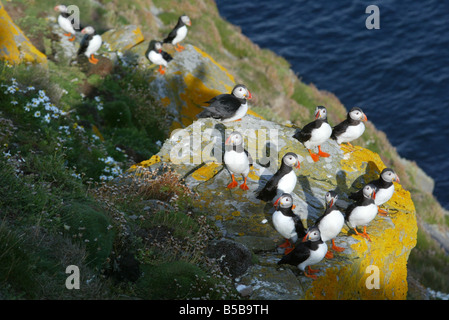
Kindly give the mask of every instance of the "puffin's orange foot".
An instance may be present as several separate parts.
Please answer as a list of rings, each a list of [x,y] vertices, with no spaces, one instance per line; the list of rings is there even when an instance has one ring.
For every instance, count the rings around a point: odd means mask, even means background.
[[[241,189],[246,191],[250,189],[249,188],[246,183],[246,182],[241,185],[240,186]]]
[[[309,273],[315,273],[319,272],[319,269],[313,269],[309,266],[308,265]]]
[[[184,50],[186,48],[178,43],[177,46],[178,50],[177,48],[177,51],[180,52]]]
[[[238,186],[238,185],[237,181],[235,181],[231,182],[230,184],[228,184],[227,188],[230,189],[232,189]]]
[[[325,258],[330,259],[332,259],[334,257],[333,253],[329,250],[328,250],[325,256]]]
[[[72,37],[68,39],[71,43],[72,42],[75,41],[76,37],[74,34]]]
[[[321,150],[321,146],[318,146],[318,155],[321,157],[328,157],[331,155],[328,153],[324,152]]]
[[[164,70],[160,64],[158,71],[161,75],[165,74],[165,68]]]
[[[277,247],[283,248],[287,248],[292,246],[289,240],[290,239],[285,239],[285,242]]]
[[[309,152],[309,153],[311,157],[314,162],[318,162],[319,160],[319,155],[317,154],[315,154],[310,151]]]
[[[318,270],[314,270],[310,268],[310,266],[307,268],[309,269],[309,273],[306,272],[308,271],[304,271],[304,275],[307,277],[311,278],[312,279],[317,279],[317,276],[310,273],[314,273],[320,271]]]
[[[363,233],[359,233],[356,229],[355,227],[354,229],[357,235],[359,235],[365,238],[371,242],[371,240],[369,236],[366,232],[366,226],[364,226],[364,231]]]
[[[337,252],[342,252],[346,249],[345,248],[336,246],[333,238],[332,240],[332,248],[331,246],[332,250],[333,250]]]
[[[65,36],[69,37],[73,35],[70,33],[64,33],[64,37]]]
[[[88,59],[90,63],[95,64],[97,64],[99,60],[95,58],[93,54],[88,58]]]
[[[235,122],[240,121],[242,120],[240,119],[236,119],[238,120],[234,120]]]
[[[294,250],[294,246],[292,247],[285,248],[284,253],[284,255],[286,255],[290,253],[290,252]]]
[[[384,210],[380,208],[378,208],[378,215],[386,217],[387,215],[388,217],[388,211]]]

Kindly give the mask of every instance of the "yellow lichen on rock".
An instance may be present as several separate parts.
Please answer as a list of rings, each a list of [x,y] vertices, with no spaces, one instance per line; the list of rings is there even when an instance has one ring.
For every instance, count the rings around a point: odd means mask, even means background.
[[[192,173],[192,177],[197,180],[202,181],[207,181],[217,174],[217,173],[223,165],[213,162],[206,164]]]
[[[388,203],[390,214],[388,218],[378,217],[368,225],[367,231],[371,238],[371,242],[360,236],[356,236],[354,232],[346,229],[342,231],[343,236],[353,237],[357,241],[350,246],[351,252],[349,257],[350,265],[343,262],[325,270],[324,274],[319,276],[317,280],[313,281],[310,288],[305,295],[305,299],[355,299],[377,299],[400,300],[406,299],[408,287],[407,280],[407,261],[411,250],[415,247],[417,239],[417,228],[415,208],[409,192],[403,189],[400,184],[395,183],[395,193]],[[378,154],[362,148],[357,147],[347,160],[342,160],[342,168],[350,172],[365,172],[369,180],[377,178],[379,171],[385,167]],[[378,287],[375,280],[378,275]]]
[[[11,64],[19,64],[23,62],[43,64],[47,65],[47,59],[45,55],[37,49],[23,33],[19,27],[14,23],[5,9],[1,1],[0,2],[0,59],[6,61]]]

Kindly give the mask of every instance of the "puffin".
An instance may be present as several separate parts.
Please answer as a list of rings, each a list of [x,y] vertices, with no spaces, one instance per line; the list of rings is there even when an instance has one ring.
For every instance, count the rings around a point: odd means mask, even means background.
[[[88,26],[83,28],[81,32],[84,36],[81,42],[80,47],[77,54],[79,55],[83,54],[88,58],[89,62],[93,64],[97,64],[99,60],[94,57],[94,54],[98,51],[102,44],[102,39],[100,35],[96,34],[95,30],[92,26]]]
[[[332,129],[327,120],[327,109],[323,106],[317,106],[315,112],[315,120],[311,122],[306,125],[300,130],[295,133],[293,137],[302,143],[308,150],[311,157],[314,162],[318,161],[320,157],[329,157],[330,155],[326,153],[321,150],[321,145],[330,138],[332,133]],[[311,149],[317,146],[318,148],[318,154],[313,153]]]
[[[232,182],[226,188],[231,189],[236,188],[238,184],[235,178],[235,174],[240,174],[244,177],[244,182],[239,186],[243,190],[249,190],[249,187],[247,185],[247,179],[250,169],[253,164],[253,160],[250,154],[244,149],[243,142],[243,137],[239,132],[233,131],[225,141],[225,145],[224,162],[227,168],[231,174]]]
[[[163,43],[168,43],[174,45],[175,50],[179,52],[184,50],[185,48],[179,44],[182,40],[184,40],[186,36],[188,31],[187,26],[191,26],[191,22],[189,17],[187,15],[184,15],[180,16],[176,25],[174,28],[163,41]]]
[[[375,203],[376,194],[376,190],[375,186],[371,184],[367,184],[362,190],[363,194],[363,198],[352,204],[346,209],[345,215],[345,219],[350,225],[354,230],[357,235],[360,235],[371,241],[369,236],[366,232],[366,227],[376,216],[378,211],[378,207]],[[357,231],[357,226],[363,226],[364,228],[363,234]]]
[[[296,185],[297,181],[297,177],[293,169],[293,166],[300,170],[300,162],[297,155],[292,152],[288,152],[283,156],[281,165],[277,172],[273,175],[263,188],[257,193],[256,197],[260,200],[267,201],[265,202],[271,201],[278,195],[285,193],[291,193],[294,189]]]
[[[169,62],[174,59],[171,55],[166,52],[162,50],[162,44],[160,41],[152,40],[149,44],[148,48],[145,54],[145,55],[150,62],[159,66],[158,72],[163,75],[165,73],[167,66],[168,62]],[[164,66],[164,69],[161,67]]]
[[[277,265],[287,264],[291,265],[296,266],[303,271],[305,276],[316,280],[317,276],[311,273],[317,273],[320,270],[313,270],[310,266],[318,263],[324,258],[328,250],[326,243],[322,241],[320,232],[317,227],[311,227],[308,231],[306,235],[303,239],[291,252],[284,256],[278,261]],[[306,271],[306,267],[308,267],[308,272]]]
[[[367,122],[367,117],[364,113],[360,107],[354,107],[349,111],[345,120],[333,127],[332,132],[331,139],[335,140],[339,145],[344,142],[347,143],[350,148],[354,148],[350,142],[358,138],[363,134],[365,130],[365,126],[363,122]]]
[[[206,102],[205,103],[210,105],[197,115],[198,118],[208,118],[210,117],[221,120],[223,122],[228,122],[240,120],[246,115],[248,108],[247,99],[251,99],[252,95],[245,85],[241,84],[236,84],[230,94],[221,94],[217,96]]]
[[[63,5],[58,5],[54,7],[54,10],[60,13],[58,17],[58,23],[61,28],[65,31],[64,36],[65,36],[69,37],[69,41],[73,42],[76,38],[75,34],[76,32],[81,30],[81,26],[76,26],[74,25],[75,21],[75,19],[69,19],[70,15],[68,12],[68,10],[67,6]]]
[[[382,171],[378,179],[372,181],[368,183],[374,185],[376,189],[376,195],[374,203],[378,206],[380,206],[389,201],[394,193],[395,188],[393,182],[400,182],[399,176],[395,173],[393,169],[389,168],[382,169]],[[363,198],[363,189],[361,189],[356,192],[352,193],[349,197],[349,199],[357,201]],[[388,211],[378,208],[378,214],[382,216],[387,216]]]
[[[345,250],[344,248],[336,246],[334,240],[343,228],[345,222],[345,218],[342,212],[335,205],[338,199],[338,194],[334,191],[328,191],[325,196],[326,208],[324,213],[316,220],[315,225],[320,231],[321,235],[321,239],[325,242],[331,240],[332,244],[332,249],[337,252],[341,252]],[[329,249],[325,257],[329,259],[333,259],[333,253]]]
[[[295,207],[292,196],[288,193],[284,193],[278,198],[274,204],[276,208],[272,216],[272,221],[275,228],[285,239],[285,242],[278,247],[285,248],[284,254],[287,254],[294,249],[294,246],[298,239],[298,238],[302,239],[306,235],[306,231],[299,216],[293,213],[293,210]]]

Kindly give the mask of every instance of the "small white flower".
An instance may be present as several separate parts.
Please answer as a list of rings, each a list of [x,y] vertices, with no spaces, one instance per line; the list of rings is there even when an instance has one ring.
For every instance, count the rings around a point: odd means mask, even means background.
[[[30,107],[28,104],[24,106],[25,111],[28,111],[26,112],[30,111]]]
[[[32,91],[36,89],[32,86],[28,86],[27,89],[28,91]]]
[[[95,101],[100,102],[101,100],[102,99],[98,96],[95,96],[94,99]]]
[[[34,117],[38,118],[39,116],[40,118],[41,112],[40,111],[36,111],[34,114]]]
[[[17,105],[18,103],[18,102],[14,100],[10,102],[12,103],[10,104]]]
[[[44,121],[48,123],[49,123],[51,119],[50,114],[46,114],[44,118]]]

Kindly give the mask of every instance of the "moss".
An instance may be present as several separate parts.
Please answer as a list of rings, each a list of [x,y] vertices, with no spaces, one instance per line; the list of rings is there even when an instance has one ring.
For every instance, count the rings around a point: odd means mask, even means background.
[[[207,277],[207,274],[198,267],[189,263],[181,261],[176,261],[153,266],[149,265],[141,267],[144,275],[137,283],[137,291],[140,296],[145,299],[158,300],[188,299],[195,298],[200,298],[206,296],[212,286],[211,280]]]

